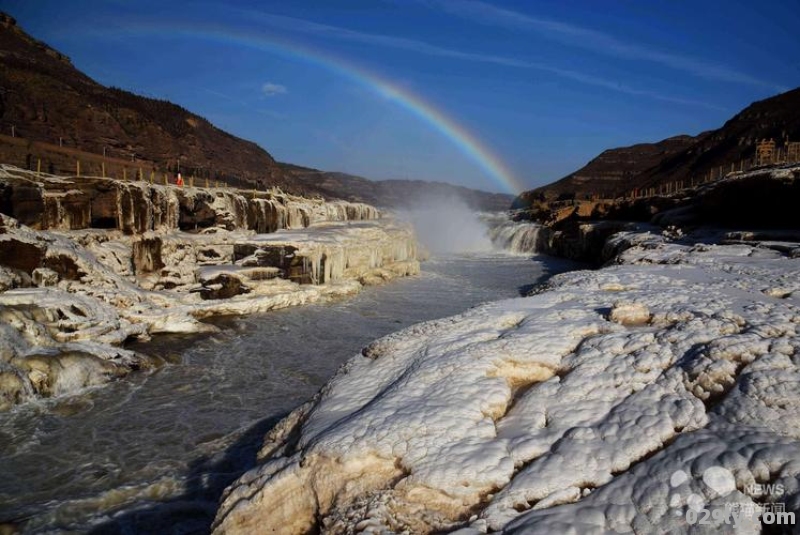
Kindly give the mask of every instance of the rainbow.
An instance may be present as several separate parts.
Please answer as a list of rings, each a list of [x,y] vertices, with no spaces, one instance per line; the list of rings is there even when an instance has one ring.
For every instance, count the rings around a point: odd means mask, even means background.
[[[126,33],[180,36],[198,39],[216,40],[228,44],[235,44],[282,55],[308,62],[351,80],[381,95],[409,112],[450,140],[462,153],[476,163],[491,180],[509,193],[516,194],[526,189],[496,155],[458,122],[417,95],[377,75],[344,60],[289,42],[240,29],[235,30],[224,26],[194,23],[190,26],[172,25],[148,22],[143,24],[126,25]]]

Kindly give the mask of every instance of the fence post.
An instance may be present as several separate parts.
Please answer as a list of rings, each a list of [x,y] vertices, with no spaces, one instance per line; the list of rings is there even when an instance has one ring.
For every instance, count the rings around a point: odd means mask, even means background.
[[[209,180],[207,176],[205,179],[205,188],[208,189],[209,187]]]
[[[164,185],[167,186],[168,184],[168,175],[165,171],[163,178],[164,178]]]
[[[41,159],[39,158],[37,158],[37,176],[41,174]]]
[[[80,164],[80,160],[76,160],[76,176],[79,177],[80,177],[81,171]]]
[[[103,178],[105,178],[106,177],[105,162],[101,162],[101,173]]]

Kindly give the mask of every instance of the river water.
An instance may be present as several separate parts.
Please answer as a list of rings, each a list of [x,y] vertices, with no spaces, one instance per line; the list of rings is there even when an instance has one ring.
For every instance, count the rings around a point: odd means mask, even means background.
[[[218,322],[222,332],[210,336],[186,338],[162,337],[135,349],[165,356],[173,363],[151,373],[135,373],[124,380],[67,399],[30,404],[0,415],[0,533],[9,526],[26,532],[165,533],[207,533],[222,489],[252,465],[262,437],[276,421],[317,392],[341,364],[374,339],[417,322],[453,315],[482,302],[517,296],[554,273],[574,268],[574,264],[545,257],[527,257],[496,254],[438,256],[423,263],[423,274],[365,290],[353,298],[325,304],[306,306]]]

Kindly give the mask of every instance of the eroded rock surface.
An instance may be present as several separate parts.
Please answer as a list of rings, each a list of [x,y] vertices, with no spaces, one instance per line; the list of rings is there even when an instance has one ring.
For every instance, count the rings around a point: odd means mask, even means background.
[[[145,181],[127,181],[96,177],[65,177],[33,172],[6,165],[0,165],[0,190],[8,200],[0,205],[0,211],[37,230],[76,230],[92,228],[115,229],[128,234],[174,230],[195,231],[213,228],[223,228],[227,230],[252,230],[262,234],[281,229],[303,228],[319,222],[365,220],[380,218],[379,210],[367,204],[302,198],[273,189],[269,192],[247,191],[228,188],[211,188],[166,186]]]

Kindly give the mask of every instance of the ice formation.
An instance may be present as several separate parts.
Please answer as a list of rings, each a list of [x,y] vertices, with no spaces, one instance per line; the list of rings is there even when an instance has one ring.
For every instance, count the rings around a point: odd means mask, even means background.
[[[261,312],[356,292],[363,286],[418,272],[416,244],[412,231],[406,226],[381,217],[379,211],[365,204],[304,199],[276,192],[251,195],[238,191],[215,191],[100,179],[74,179],[36,174],[7,166],[0,168],[0,192],[12,201],[10,206],[0,206],[0,211],[12,211],[30,225],[0,213],[0,411],[30,399],[66,394],[158,363],[156,359],[121,348],[126,340],[163,332],[186,333],[214,329],[198,320],[215,315]]]
[[[282,229],[304,228],[319,222],[378,219],[381,212],[368,204],[302,198],[275,190],[264,192],[222,188],[179,187],[155,184],[144,181],[125,181],[96,177],[65,177],[38,173],[0,164],[0,189],[7,204],[2,205],[2,212],[13,217],[27,226],[40,230],[74,230],[92,228],[119,229],[127,234],[171,230],[195,231],[208,228],[224,228],[228,230],[252,230],[262,234]]]
[[[751,509],[780,504],[787,511],[800,513],[800,257],[791,258],[796,245],[768,243],[692,244],[670,242],[669,236],[644,233],[620,233],[608,246],[622,252],[611,266],[595,271],[580,271],[554,276],[546,290],[529,297],[486,304],[454,317],[420,324],[375,341],[343,366],[315,398],[293,412],[265,437],[259,465],[230,486],[224,495],[214,524],[215,533],[421,533],[455,531],[463,535],[486,533],[759,533],[757,521],[722,524],[726,515],[713,515],[710,525],[690,525],[692,511],[723,510],[733,505]],[[781,495],[764,495],[760,489],[780,487]]]

